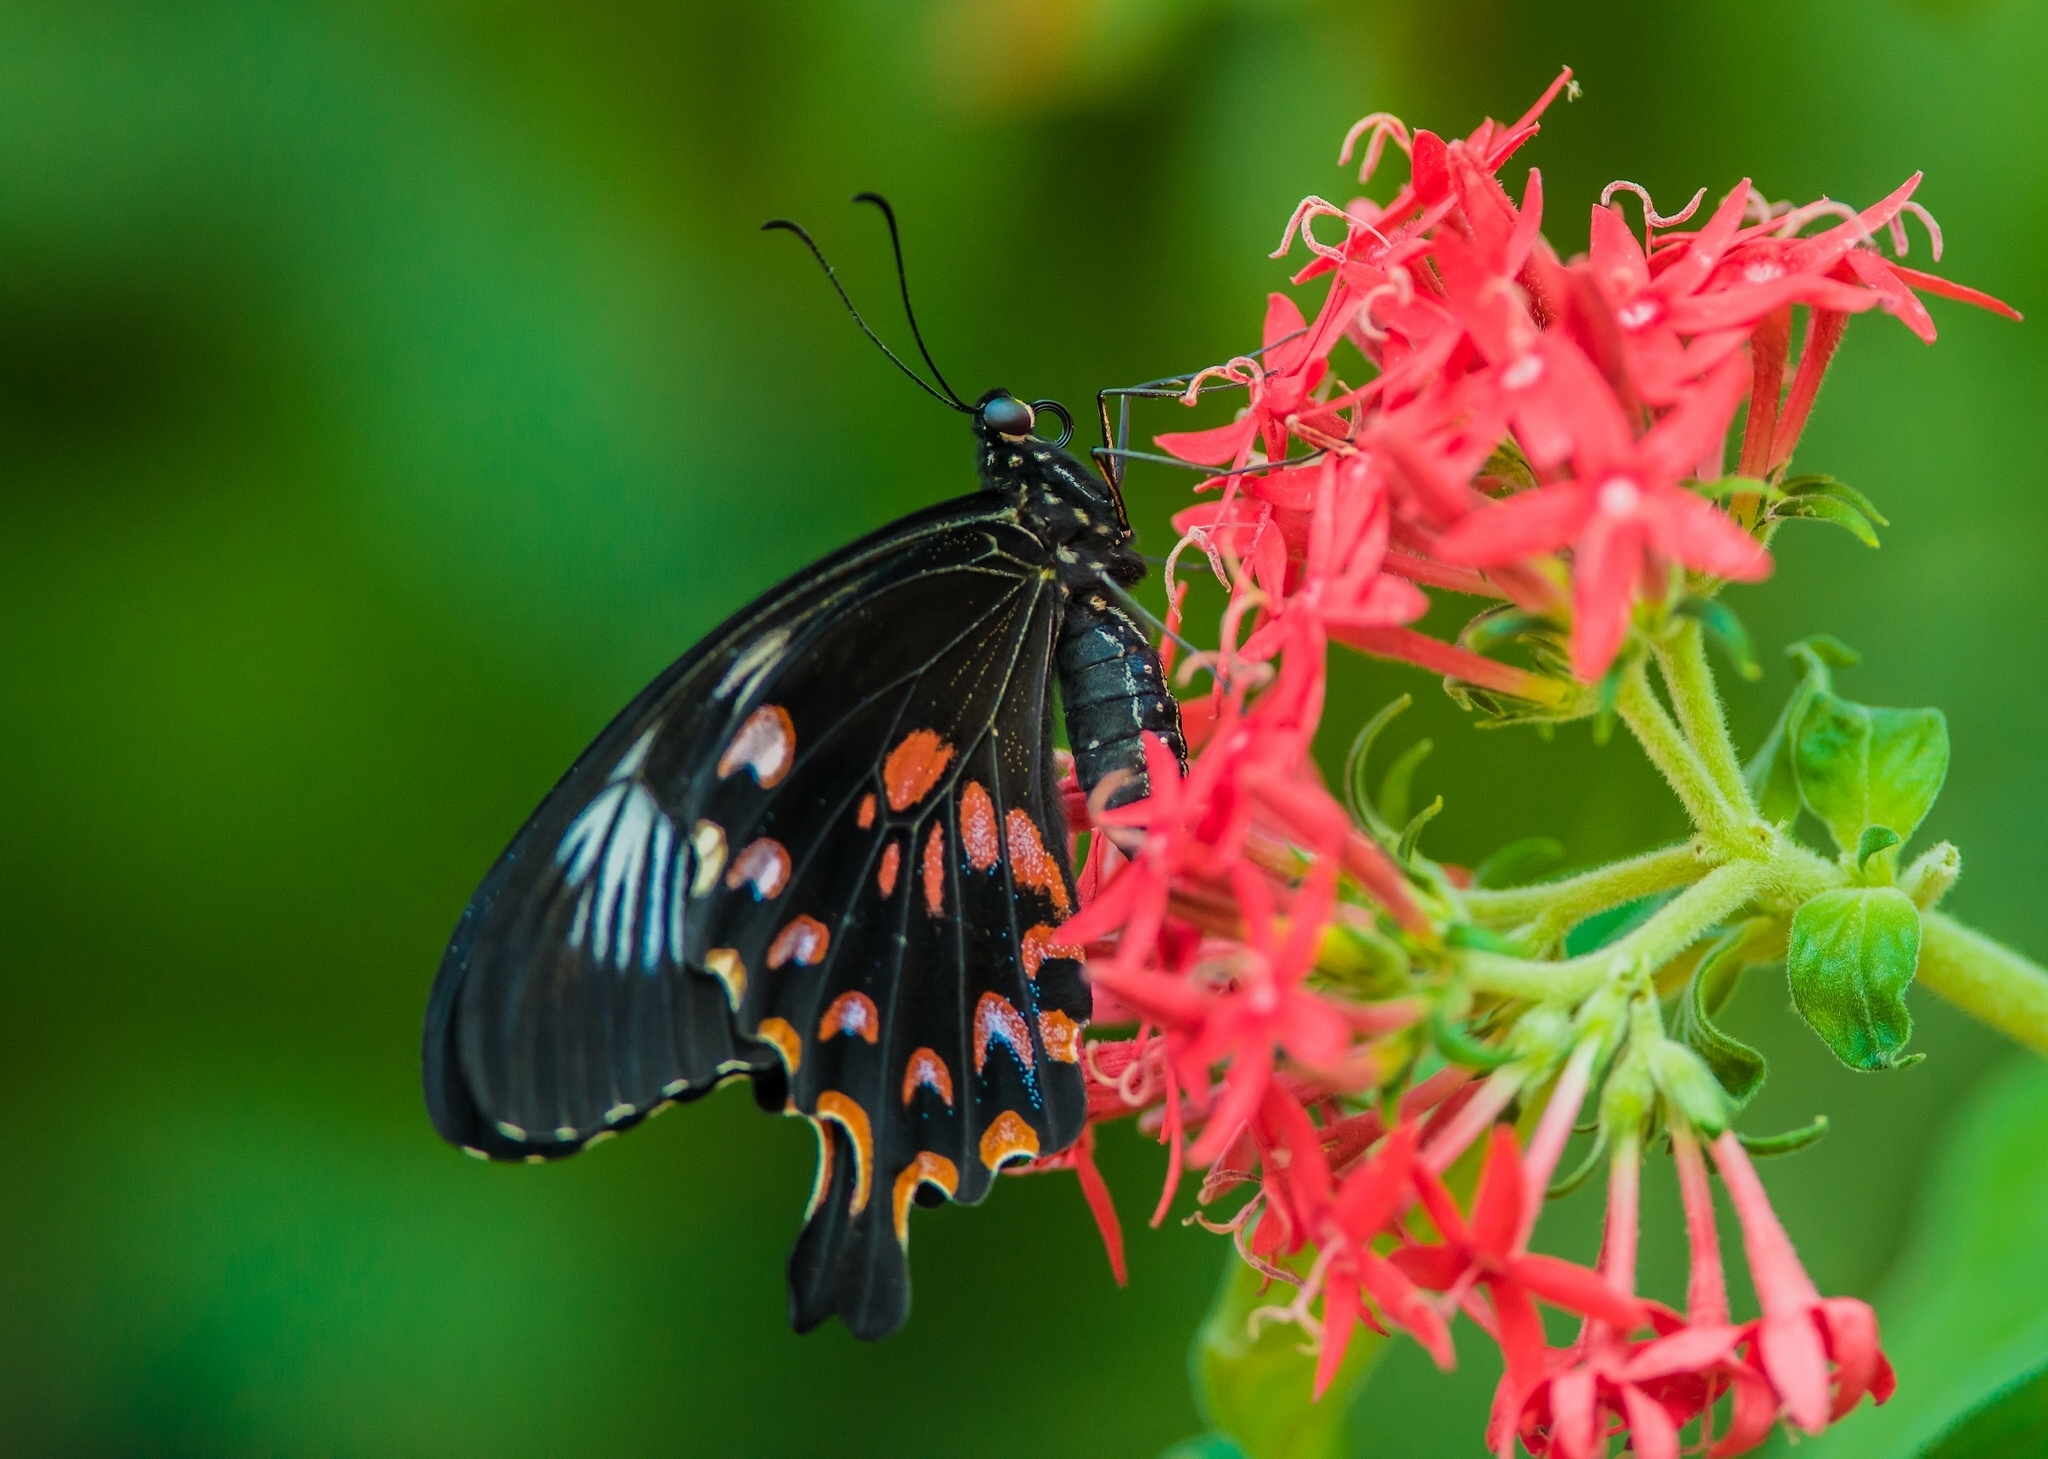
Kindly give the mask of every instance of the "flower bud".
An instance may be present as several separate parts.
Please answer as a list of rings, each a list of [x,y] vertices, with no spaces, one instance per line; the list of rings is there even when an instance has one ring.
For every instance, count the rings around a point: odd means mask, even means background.
[[[1656,1089],[1649,1067],[1639,1045],[1632,1045],[1628,1053],[1611,1072],[1602,1091],[1599,1115],[1601,1125],[1612,1142],[1639,1133],[1654,1105]]]
[[[1661,1038],[1644,1052],[1648,1071],[1664,1101],[1692,1125],[1710,1138],[1727,1128],[1731,1111],[1724,1091],[1704,1061],[1683,1044]]]

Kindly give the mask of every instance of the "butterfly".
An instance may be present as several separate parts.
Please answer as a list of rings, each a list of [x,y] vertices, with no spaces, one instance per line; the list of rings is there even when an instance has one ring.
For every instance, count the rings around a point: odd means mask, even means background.
[[[1086,1111],[1080,1037],[1092,1009],[1078,950],[1059,935],[1077,900],[1053,749],[1056,686],[1080,787],[1115,805],[1148,793],[1142,733],[1154,733],[1185,763],[1178,707],[1127,587],[1144,576],[1113,471],[1100,476],[1062,449],[1072,430],[1064,408],[994,389],[970,405],[952,390],[916,334],[941,395],[873,335],[807,232],[777,219],[804,241],[867,336],[930,393],[971,418],[981,483],[977,491],[914,513],[804,569],[728,619],[646,687],[577,759],[506,848],[464,909],[431,989],[423,1043],[424,1094],[439,1134],[479,1158],[541,1162],[569,1155],[735,1078],[747,1078],[761,1108],[807,1119],[820,1142],[815,1182],[788,1270],[793,1326],[805,1332],[835,1313],[863,1339],[892,1333],[908,1314],[910,1207],[982,1200],[1003,1166],[1056,1154],[1080,1136]],[[864,193],[887,216],[902,280],[901,243],[887,202]],[[1056,441],[1036,433],[1047,414],[1065,427]]]

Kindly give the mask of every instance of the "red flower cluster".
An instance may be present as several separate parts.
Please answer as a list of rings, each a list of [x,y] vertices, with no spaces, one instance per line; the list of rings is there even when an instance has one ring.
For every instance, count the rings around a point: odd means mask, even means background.
[[[1262,348],[1186,382],[1188,403],[1216,384],[1244,388],[1250,403],[1231,424],[1159,438],[1163,450],[1215,472],[1176,524],[1230,593],[1216,652],[1198,656],[1216,687],[1185,705],[1193,758],[1186,778],[1154,743],[1147,801],[1093,812],[1094,835],[1068,940],[1087,944],[1099,1023],[1137,1023],[1135,1037],[1087,1046],[1095,1120],[1137,1115],[1170,1149],[1162,1218],[1186,1163],[1202,1170],[1204,1205],[1251,1188],[1226,1228],[1247,1260],[1298,1293],[1280,1312],[1318,1336],[1321,1392],[1358,1324],[1405,1329],[1448,1367],[1451,1316],[1467,1312],[1507,1359],[1490,1441],[1570,1458],[1600,1452],[1612,1423],[1632,1429],[1638,1453],[1676,1454],[1679,1431],[1734,1395],[1715,1455],[1750,1449],[1779,1417],[1810,1432],[1890,1382],[1868,1308],[1814,1293],[1732,1134],[1712,1146],[1742,1222],[1763,1316],[1729,1321],[1701,1151],[1681,1115],[1670,1115],[1694,1242],[1694,1291],[1685,1316],[1633,1295],[1638,1138],[1618,1142],[1607,1248],[1597,1271],[1528,1250],[1553,1167],[1619,1036],[1589,1011],[1527,1015],[1498,1045],[1506,1064],[1482,1078],[1455,1065],[1413,1080],[1432,985],[1408,972],[1361,971],[1346,948],[1400,948],[1421,966],[1444,945],[1440,905],[1384,828],[1361,828],[1325,787],[1309,751],[1321,716],[1328,642],[1412,662],[1544,715],[1582,713],[1639,620],[1682,594],[1767,574],[1772,500],[1848,315],[1880,307],[1928,339],[1934,331],[1915,289],[2011,310],[1879,255],[1881,233],[1901,252],[1917,176],[1872,208],[1769,205],[1743,180],[1694,232],[1648,209],[1640,240],[1603,197],[1586,257],[1562,261],[1541,236],[1542,181],[1531,171],[1519,206],[1496,176],[1570,77],[1567,71],[1521,120],[1450,141],[1378,115],[1353,128],[1368,179],[1389,143],[1409,155],[1412,176],[1387,203],[1305,201],[1288,224],[1280,254],[1299,236],[1315,257],[1293,280],[1324,290],[1312,319],[1281,293],[1269,300]],[[1423,587],[1493,598],[1549,632],[1569,652],[1520,668],[1410,629],[1428,606]],[[1078,1166],[1120,1269],[1114,1212],[1091,1161],[1092,1134],[1062,1165]],[[1572,1348],[1549,1348],[1536,1304],[1580,1314],[1585,1327]],[[1521,1100],[1544,1110],[1525,1151],[1500,1118]],[[1453,1198],[1454,1165],[1471,1148],[1479,1170],[1468,1206]],[[1365,383],[1341,380],[1332,353],[1347,342],[1363,357]],[[1724,465],[1725,438],[1747,402],[1735,476]],[[1792,360],[1794,306],[1807,311],[1803,347]],[[1311,230],[1333,218],[1344,236],[1328,243]],[[1175,620],[1185,597],[1168,564]]]

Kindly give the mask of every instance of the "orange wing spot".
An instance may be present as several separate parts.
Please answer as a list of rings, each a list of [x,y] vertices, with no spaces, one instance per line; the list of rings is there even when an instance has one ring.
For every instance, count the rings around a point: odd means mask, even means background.
[[[833,1169],[834,1143],[823,1121],[805,1116],[813,1126],[819,1145],[819,1154],[812,1188],[805,1212],[805,1222],[809,1221],[821,1205],[830,1186]],[[792,1102],[784,1113],[801,1114]]]
[[[948,1158],[929,1151],[922,1151],[897,1177],[894,1189],[894,1207],[895,1229],[899,1243],[907,1249],[909,1209],[920,1184],[932,1184],[951,1198],[958,1189],[958,1169]]]
[[[1016,1111],[1006,1110],[987,1128],[980,1140],[980,1153],[985,1165],[993,1172],[1005,1163],[1020,1156],[1034,1159],[1040,1152],[1040,1142],[1036,1132]]]
[[[841,1092],[828,1090],[820,1094],[817,1101],[818,1118],[841,1124],[853,1142],[856,1160],[855,1184],[848,1214],[857,1216],[864,1208],[870,1195],[874,1150],[868,1115],[857,1102]]]
[[[728,778],[742,768],[749,769],[761,788],[771,788],[782,780],[793,762],[796,740],[792,720],[785,709],[775,705],[764,705],[754,711],[742,725],[721,757],[717,768],[721,778]]]
[[[1009,811],[1006,823],[1009,855],[1014,877],[1017,882],[1045,894],[1058,912],[1064,915],[1070,908],[1070,898],[1061,868],[1044,846],[1039,830],[1026,813],[1019,808]]]
[[[808,915],[800,915],[782,928],[768,950],[767,963],[770,968],[780,968],[792,960],[801,966],[813,966],[825,957],[830,941],[829,930],[818,920]]]
[[[1057,1062],[1073,1064],[1079,1063],[1081,1025],[1064,1013],[1056,1009],[1041,1011],[1038,1016],[1040,1037],[1049,1058]]]
[[[802,1042],[796,1030],[786,1019],[772,1016],[762,1019],[754,1035],[757,1039],[770,1043],[776,1050],[789,1074],[795,1074],[800,1066],[802,1055]]]
[[[704,967],[724,984],[731,1007],[737,1010],[744,997],[747,985],[747,971],[737,951],[730,948],[714,948],[705,954]],[[769,1020],[776,1023],[782,1020]]]
[[[879,1032],[878,1010],[870,997],[857,991],[849,991],[841,994],[830,1004],[820,1023],[818,1038],[825,1040],[840,1034],[857,1035],[870,1044],[876,1043]]]
[[[736,889],[746,883],[751,883],[757,900],[773,899],[781,891],[789,878],[791,863],[787,850],[774,838],[760,838],[749,844],[731,863],[725,875],[727,888]]]
[[[949,1108],[954,1102],[953,1084],[949,1069],[942,1057],[929,1047],[920,1047],[912,1053],[907,1062],[902,1088],[902,1101],[906,1107],[910,1104],[917,1090],[921,1087],[935,1091]]]
[[[873,827],[876,815],[876,801],[873,793],[866,793],[860,802],[857,814],[857,824],[862,830]]]
[[[924,895],[929,913],[934,916],[942,915],[946,867],[945,861],[944,828],[942,822],[933,824],[922,858],[922,875]]]
[[[962,792],[959,814],[962,843],[969,862],[977,870],[985,871],[995,867],[1000,857],[1000,841],[993,804],[987,790],[979,782],[969,781]]]
[[[885,848],[877,872],[877,883],[880,894],[885,900],[892,896],[899,874],[901,855],[900,846],[892,840]]]
[[[955,749],[932,730],[920,729],[911,732],[888,754],[883,767],[884,788],[890,808],[899,812],[914,804],[930,791],[953,759]]]
[[[1008,1045],[1026,1070],[1034,1068],[1035,1058],[1026,1023],[1014,1006],[997,994],[988,991],[982,995],[977,1005],[974,1023],[974,1052],[976,1073],[982,1072],[986,1062],[988,1046],[992,1039],[999,1039]]]
[[[1021,959],[1027,978],[1035,979],[1042,964],[1047,958],[1060,958],[1081,961],[1085,951],[1077,946],[1056,941],[1056,930],[1047,924],[1039,923],[1026,930],[1022,938]]]

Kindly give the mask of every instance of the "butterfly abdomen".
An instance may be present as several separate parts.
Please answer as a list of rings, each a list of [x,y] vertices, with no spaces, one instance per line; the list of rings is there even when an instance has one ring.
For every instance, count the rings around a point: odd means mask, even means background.
[[[1110,792],[1106,802],[1113,807],[1144,798],[1149,790],[1141,735],[1148,730],[1161,738],[1184,766],[1186,756],[1178,704],[1168,690],[1161,662],[1141,624],[1103,594],[1084,590],[1068,599],[1057,650],[1059,681],[1068,738],[1081,788],[1089,793],[1106,778],[1121,771],[1125,777]]]

